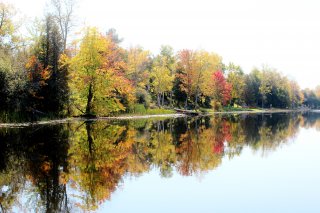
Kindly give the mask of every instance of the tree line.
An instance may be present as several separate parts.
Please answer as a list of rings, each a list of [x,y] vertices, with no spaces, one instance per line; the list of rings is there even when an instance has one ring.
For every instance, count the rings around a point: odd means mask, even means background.
[[[97,116],[133,112],[138,108],[171,108],[176,107],[190,109],[213,108],[220,111],[225,106],[293,108],[304,106],[311,108],[320,108],[320,86],[313,90],[308,89],[302,90],[296,82],[283,75],[275,69],[265,66],[253,69],[250,73],[246,74],[240,66],[232,63],[224,64],[220,55],[202,50],[192,50],[186,49],[175,52],[171,46],[162,46],[159,53],[155,55],[139,46],[125,49],[120,45],[122,40],[113,28],[105,32],[100,32],[97,28],[89,27],[83,29],[81,38],[72,41],[68,38],[72,25],[74,6],[74,0],[51,0],[51,9],[42,20],[35,21],[27,37],[18,34],[19,24],[14,21],[15,9],[9,4],[0,3],[0,110],[3,115],[18,114],[33,118],[51,115],[57,117],[85,115],[90,116]]]

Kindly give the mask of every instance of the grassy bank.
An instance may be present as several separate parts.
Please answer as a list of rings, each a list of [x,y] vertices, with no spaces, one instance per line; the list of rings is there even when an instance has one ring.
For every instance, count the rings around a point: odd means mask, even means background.
[[[71,121],[93,119],[146,119],[150,118],[157,119],[162,119],[166,117],[177,117],[186,116],[176,112],[174,109],[152,108],[146,109],[145,107],[138,106],[127,113],[121,113],[108,116],[101,116],[89,118],[81,117],[58,117],[52,114],[44,116],[31,117],[30,115],[26,115],[21,113],[8,113],[0,112],[0,127],[22,125],[22,126],[34,124],[43,124],[58,123],[62,122]],[[199,113],[199,115],[210,115],[228,113],[228,114],[259,113],[279,113],[307,111],[309,109],[284,109],[272,108],[270,109],[254,108],[228,107],[222,109],[217,111],[217,110],[205,108],[202,108],[196,111],[192,110],[188,110],[191,112],[193,111]]]

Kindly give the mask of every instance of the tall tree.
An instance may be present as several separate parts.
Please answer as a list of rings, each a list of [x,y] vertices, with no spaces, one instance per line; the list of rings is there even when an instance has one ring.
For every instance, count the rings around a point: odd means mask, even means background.
[[[170,75],[170,71],[166,66],[164,61],[160,58],[160,61],[156,61],[152,69],[151,77],[152,79],[152,84],[154,88],[154,92],[156,93],[157,97],[157,101],[158,107],[159,107],[164,104],[164,98],[165,92],[167,92],[171,91],[172,87],[173,77],[174,76]],[[161,102],[162,99],[162,104]]]
[[[254,69],[254,70],[245,76],[244,98],[244,102],[249,106],[258,106],[258,104],[261,98],[259,93],[260,81],[259,74],[260,76],[260,71],[256,69]]]
[[[128,78],[132,83],[135,89],[134,93],[138,102],[147,106],[149,105],[150,95],[150,72],[152,61],[151,62],[150,52],[145,50],[142,49],[144,48],[138,47],[132,47],[127,50],[126,59],[127,67],[125,73],[126,78]]]
[[[192,95],[194,95],[196,90],[195,82],[196,76],[196,72],[194,68],[194,52],[191,50],[186,49],[181,51],[178,54],[178,64],[177,70],[178,68],[177,75],[176,73],[178,79],[180,80],[181,84],[179,85],[182,92],[186,93],[185,108],[189,107],[188,106],[188,102]]]
[[[288,90],[289,90],[290,106],[291,108],[295,108],[299,106],[303,103],[304,99],[303,94],[297,82],[295,81],[289,81]]]
[[[262,108],[264,108],[264,105],[267,99],[267,95],[270,94],[270,93],[272,89],[272,85],[269,76],[270,78],[269,72],[270,70],[266,67],[265,66],[260,74],[260,82],[261,82],[259,87],[259,91],[262,97]]]
[[[56,18],[59,25],[63,41],[63,51],[66,49],[68,36],[73,23],[72,22],[76,0],[51,0],[52,5],[54,10],[54,14]]]
[[[69,92],[67,84],[67,69],[60,64],[60,59],[63,49],[63,43],[57,24],[52,16],[48,15],[45,20],[44,27],[43,26],[44,31],[35,46],[32,54],[27,65],[27,69],[29,74],[29,80],[28,84],[29,90],[29,103],[32,110],[37,110],[43,112],[54,112],[58,114],[62,113],[65,108],[68,98],[68,94]]]
[[[153,66],[151,72],[152,85],[157,97],[157,101],[158,107],[159,107],[164,104],[164,101],[165,93],[170,93],[170,100],[171,102],[172,95],[172,91],[175,67],[175,60],[173,56],[172,48],[168,46],[162,46],[160,52],[153,61]]]
[[[27,53],[22,45],[23,41],[18,34],[19,30],[19,26],[16,16],[15,8],[11,5],[0,2],[0,110],[5,110],[14,111],[19,110],[23,104],[24,96],[24,90],[26,82],[25,68],[26,58]]]
[[[201,95],[206,95],[206,93],[211,84],[211,78],[214,73],[220,69],[222,58],[218,55],[214,53],[210,53],[202,50],[203,51],[196,51],[196,55],[195,68],[197,71],[196,83],[195,104],[196,108],[198,108],[198,103]]]
[[[149,68],[151,64],[150,55],[149,51],[145,51],[140,47],[133,47],[128,50],[127,55],[127,66],[126,75],[128,79],[130,79],[135,87],[145,88],[148,86],[149,80]]]

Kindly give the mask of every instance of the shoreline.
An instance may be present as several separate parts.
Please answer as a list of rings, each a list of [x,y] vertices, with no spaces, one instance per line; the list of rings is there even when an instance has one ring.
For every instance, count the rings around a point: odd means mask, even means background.
[[[73,117],[60,119],[56,119],[44,121],[27,122],[15,123],[0,123],[0,128],[21,128],[30,126],[35,125],[60,124],[69,122],[86,121],[112,120],[131,120],[138,119],[161,118],[170,118],[189,117],[193,117],[186,114],[178,113],[173,113],[171,114],[166,114],[144,115],[137,115],[109,116],[105,116],[93,118],[81,118]],[[320,113],[320,110],[300,110],[280,109],[270,110],[266,109],[268,110],[258,110],[252,111],[248,110],[242,111],[223,111],[211,112],[203,114],[197,115],[200,116],[209,116],[221,114],[258,114],[281,113],[304,112],[316,112]]]

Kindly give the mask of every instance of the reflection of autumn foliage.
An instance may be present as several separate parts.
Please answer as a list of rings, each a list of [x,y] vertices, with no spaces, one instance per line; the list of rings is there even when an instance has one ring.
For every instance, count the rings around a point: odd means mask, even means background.
[[[77,207],[83,211],[96,210],[101,203],[110,198],[121,182],[124,176],[133,175],[137,176],[154,168],[158,169],[163,177],[172,177],[174,169],[183,176],[200,175],[214,169],[220,165],[224,157],[231,157],[241,154],[242,149],[247,146],[256,151],[264,153],[272,151],[279,148],[297,134],[300,126],[308,128],[317,128],[319,125],[320,115],[306,114],[301,115],[297,114],[281,115],[283,114],[263,115],[223,116],[200,118],[161,120],[154,120],[115,122],[75,123],[63,125],[50,126],[38,129],[36,128],[0,131],[0,157],[5,160],[0,162],[0,187],[6,185],[10,189],[4,194],[0,195],[0,200],[5,209],[10,209],[17,198],[15,194],[27,187],[26,181],[31,183],[32,201],[28,206],[36,206],[36,210],[58,212],[70,210],[70,205]],[[71,192],[67,190],[67,186],[72,188]]]
[[[319,112],[317,113],[306,113],[303,115],[301,120],[300,121],[300,125],[306,128],[317,128],[315,129],[320,130],[320,114]]]
[[[226,141],[230,141],[232,137],[230,133],[230,123],[224,119],[214,124],[215,125],[217,126],[216,131],[216,137],[214,138],[213,145],[213,152],[218,154],[222,154],[224,151],[224,142]]]
[[[85,192],[85,196],[82,198],[83,203],[79,205],[82,209],[93,210],[97,208],[98,204],[109,198],[111,193],[115,190],[122,177],[128,169],[127,160],[128,156],[132,153],[133,136],[132,131],[127,129],[125,126],[109,125],[100,124],[87,124],[80,127],[75,133],[72,140],[73,142],[73,147],[69,151],[71,156],[70,165],[72,172],[69,178],[78,184],[73,186],[80,189],[80,190]]]
[[[205,172],[216,167],[220,164],[223,155],[224,147],[224,143],[226,140],[231,138],[229,129],[230,125],[224,120],[216,120],[210,128],[206,127],[202,124],[200,119],[200,124],[196,123],[196,128],[188,129],[186,133],[182,134],[179,139],[179,145],[176,149],[177,155],[179,156],[177,164],[178,169],[182,175],[191,175],[195,173]]]

